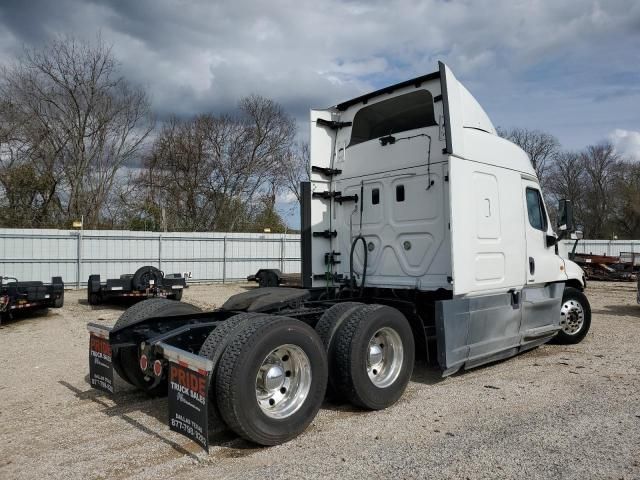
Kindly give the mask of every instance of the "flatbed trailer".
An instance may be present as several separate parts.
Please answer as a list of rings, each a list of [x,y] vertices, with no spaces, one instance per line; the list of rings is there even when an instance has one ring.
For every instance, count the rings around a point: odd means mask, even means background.
[[[284,288],[273,270],[277,285],[255,288],[232,297],[219,309],[207,313],[192,305],[160,298],[145,300],[125,311],[112,328],[90,323],[90,377],[92,386],[113,394],[115,370],[123,380],[152,395],[169,394],[169,426],[207,448],[209,423],[219,421],[245,439],[263,445],[276,445],[296,437],[311,423],[328,392],[334,398],[371,411],[390,407],[403,395],[418,356],[439,367],[443,376],[507,358],[550,341],[575,345],[589,332],[591,314],[583,272],[575,263],[558,255],[558,240],[573,231],[571,202],[560,200],[558,234],[552,229],[536,174],[527,155],[515,145],[499,137],[483,109],[442,62],[438,71],[311,113],[311,182],[302,182],[301,228],[301,288]]]
[[[20,281],[14,277],[0,276],[0,324],[5,319],[11,318],[14,313],[22,311],[43,309],[50,308],[61,308],[64,303],[64,284],[61,277],[52,277],[50,284],[46,284],[40,281]]]
[[[181,300],[183,291],[186,286],[186,280],[181,273],[167,274],[153,266],[142,266],[134,274],[124,274],[116,279],[108,279],[102,283],[99,275],[90,275],[87,284],[87,300],[90,305],[97,305],[103,302],[119,298],[134,299],[140,300],[153,297],[158,297]]]

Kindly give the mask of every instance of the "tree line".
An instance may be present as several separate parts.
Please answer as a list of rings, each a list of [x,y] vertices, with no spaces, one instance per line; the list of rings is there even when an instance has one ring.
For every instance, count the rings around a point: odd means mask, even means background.
[[[299,195],[297,184],[301,178],[308,177],[307,167],[308,149],[295,144],[296,129],[295,120],[274,101],[257,95],[241,99],[235,112],[223,114],[204,114],[189,118],[173,118],[161,123],[154,122],[147,92],[124,79],[110,48],[101,40],[91,43],[66,38],[54,40],[42,49],[29,49],[13,64],[0,69],[0,226],[21,228],[65,228],[82,219],[86,228],[117,228],[183,231],[281,231],[287,228],[274,205],[279,194]]]
[[[499,134],[517,144],[529,155],[540,182],[552,219],[555,219],[558,200],[563,198],[571,201],[574,209],[574,219],[577,227],[583,231],[585,238],[604,239],[640,239],[640,162],[636,162],[617,153],[611,142],[600,142],[577,151],[564,150],[557,139],[552,135],[541,131],[514,128],[509,130],[499,129]]]
[[[120,228],[142,230],[199,231],[284,231],[287,226],[276,209],[276,199],[281,195],[300,201],[299,181],[309,178],[309,145],[296,143],[296,125],[293,117],[274,101],[254,94],[240,100],[234,113],[210,113],[155,122],[147,92],[124,78],[110,48],[99,38],[94,43],[59,37],[41,49],[28,49],[13,64],[0,67],[0,226],[20,228],[67,228],[82,218],[85,228]],[[539,131],[515,128],[498,132],[527,151],[540,180],[553,217],[558,198],[568,198],[573,202],[576,220],[588,238],[640,238],[640,165],[621,157],[609,142],[596,144],[579,151],[564,151],[555,136]]]

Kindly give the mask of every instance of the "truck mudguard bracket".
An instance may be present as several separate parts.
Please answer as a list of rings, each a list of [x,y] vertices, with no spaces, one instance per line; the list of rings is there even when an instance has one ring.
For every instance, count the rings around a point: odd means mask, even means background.
[[[353,201],[357,203],[359,198],[357,194],[353,194],[355,195],[343,196],[339,196],[341,195],[336,196],[335,200],[339,203],[341,204],[344,202]]]
[[[319,126],[328,127],[332,129],[340,129],[346,127],[352,126],[352,122],[346,122],[334,121],[326,120],[321,118],[317,118],[319,119],[316,119],[316,125]]]
[[[341,174],[342,170],[338,169],[328,168],[316,166],[311,166],[312,172],[313,172],[322,174],[329,177]]]
[[[340,197],[341,193],[342,192],[340,192],[321,191],[323,192],[313,192],[312,194],[312,198],[330,199],[333,198]]]
[[[323,237],[329,239],[333,237],[337,237],[337,231],[335,230],[331,231],[329,230],[325,230],[321,232],[313,232],[313,236],[316,237]]]

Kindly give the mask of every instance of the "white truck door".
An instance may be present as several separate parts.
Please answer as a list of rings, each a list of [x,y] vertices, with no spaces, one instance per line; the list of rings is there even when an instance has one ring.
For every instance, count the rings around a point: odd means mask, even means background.
[[[538,183],[527,179],[522,179],[522,196],[524,204],[524,226],[526,242],[526,256],[525,260],[526,282],[522,294],[522,321],[520,331],[522,338],[522,348],[530,348],[543,342],[559,328],[560,314],[560,306],[564,284],[557,281],[561,278],[563,264],[555,252],[554,246],[547,246],[547,236],[553,233],[549,226],[549,221]]]
[[[553,233],[549,226],[549,222],[539,185],[532,180],[522,179],[522,183],[524,207],[524,224],[526,243],[526,257],[525,261],[526,285],[542,284],[558,280],[561,264],[556,254],[553,246],[547,246],[546,236]]]

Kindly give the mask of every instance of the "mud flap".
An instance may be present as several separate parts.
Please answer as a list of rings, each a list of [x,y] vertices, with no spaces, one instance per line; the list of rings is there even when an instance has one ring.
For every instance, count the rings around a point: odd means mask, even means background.
[[[168,361],[168,389],[169,423],[170,429],[184,435],[198,444],[208,452],[208,431],[209,385],[213,364],[211,360],[163,343],[158,343],[157,348]]]
[[[92,323],[88,323],[87,328],[90,334],[89,376],[91,387],[113,395],[114,391],[112,353],[109,337],[110,328],[103,325]]]

